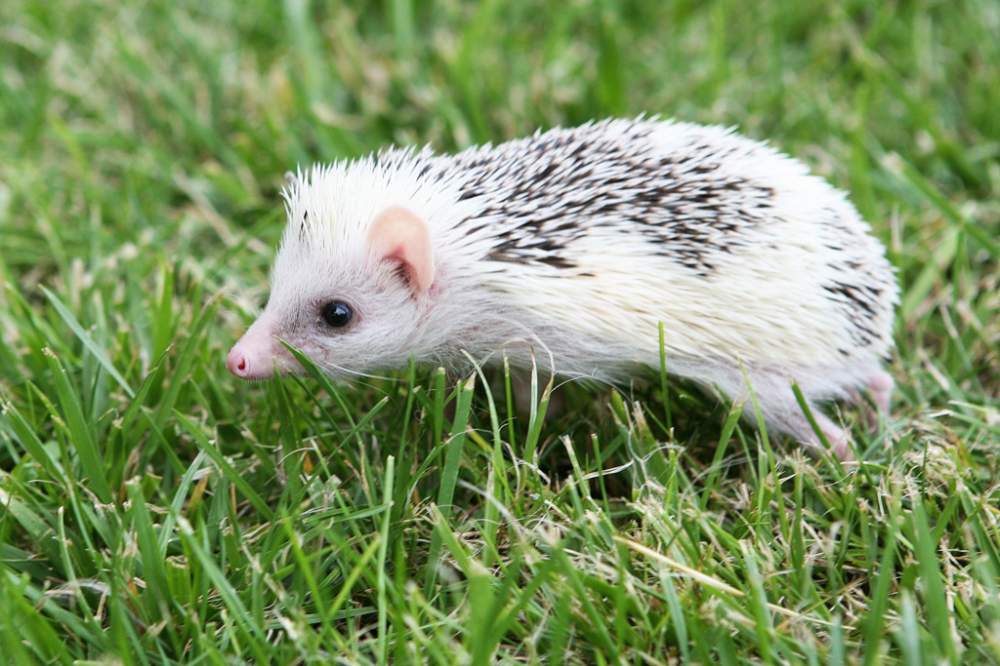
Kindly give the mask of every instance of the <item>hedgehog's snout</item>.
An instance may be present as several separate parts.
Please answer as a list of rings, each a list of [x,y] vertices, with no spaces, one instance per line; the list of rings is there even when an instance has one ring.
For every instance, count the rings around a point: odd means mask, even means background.
[[[248,380],[265,378],[271,375],[271,370],[267,368],[266,372],[262,372],[263,368],[263,364],[257,362],[250,356],[246,352],[238,343],[230,351],[227,358],[227,367],[231,373],[240,378]]]
[[[232,374],[244,380],[258,380],[270,378],[274,373],[280,359],[288,355],[286,350],[276,339],[276,332],[269,319],[262,317],[255,322],[232,348],[227,357],[227,367]]]

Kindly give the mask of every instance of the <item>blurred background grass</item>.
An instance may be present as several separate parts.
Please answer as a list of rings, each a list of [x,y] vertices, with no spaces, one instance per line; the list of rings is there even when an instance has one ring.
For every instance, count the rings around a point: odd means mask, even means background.
[[[116,657],[126,662],[240,659],[321,662],[335,652],[358,661],[467,659],[604,661],[873,659],[976,661],[998,657],[997,419],[1000,200],[1000,3],[990,0],[867,2],[611,1],[530,2],[78,1],[4,0],[0,5],[0,394],[0,628],[10,663]],[[900,386],[895,415],[877,437],[857,436],[872,466],[845,480],[831,465],[813,465],[786,443],[773,450],[748,426],[738,426],[729,453],[713,453],[728,411],[682,385],[673,387],[676,432],[647,426],[628,403],[635,397],[659,415],[663,396],[649,389],[612,395],[568,387],[567,410],[533,430],[501,409],[498,428],[480,383],[468,415],[472,445],[442,461],[442,433],[466,431],[461,411],[446,413],[444,381],[421,370],[387,383],[342,390],[307,382],[245,387],[224,376],[223,353],[267,295],[267,270],[283,223],[278,191],[285,171],[314,161],[356,156],[387,144],[429,144],[444,151],[600,117],[641,113],[732,126],[798,157],[848,193],[888,247],[904,290],[892,371]],[[615,536],[669,555],[743,595],[701,586],[662,562],[646,569]],[[650,470],[620,472],[591,490],[594,471],[637,462],[636,441],[657,461]],[[453,576],[440,584],[424,578],[425,559],[446,551]],[[534,437],[540,475],[514,463]],[[512,537],[524,523],[541,529],[542,542]],[[320,528],[306,516],[322,508],[333,523]],[[779,621],[768,602],[793,611],[798,619]],[[453,499],[463,510],[435,518]],[[489,621],[503,607],[509,624]]]

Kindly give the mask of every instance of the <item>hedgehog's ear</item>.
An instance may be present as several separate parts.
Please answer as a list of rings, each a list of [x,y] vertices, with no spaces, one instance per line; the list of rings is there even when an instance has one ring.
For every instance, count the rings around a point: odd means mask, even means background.
[[[426,223],[411,211],[398,207],[390,207],[380,213],[375,219],[370,229],[368,239],[372,252],[376,257],[397,262],[403,267],[410,283],[415,292],[425,292],[434,281],[434,264],[429,232]]]

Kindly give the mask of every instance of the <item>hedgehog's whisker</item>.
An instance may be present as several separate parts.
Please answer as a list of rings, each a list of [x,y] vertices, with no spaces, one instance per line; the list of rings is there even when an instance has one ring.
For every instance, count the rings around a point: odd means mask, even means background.
[[[351,369],[339,365],[329,361],[324,361],[318,362],[314,361],[317,366],[325,370],[330,370],[349,375],[371,379],[386,381],[393,381],[393,377],[374,375]]]

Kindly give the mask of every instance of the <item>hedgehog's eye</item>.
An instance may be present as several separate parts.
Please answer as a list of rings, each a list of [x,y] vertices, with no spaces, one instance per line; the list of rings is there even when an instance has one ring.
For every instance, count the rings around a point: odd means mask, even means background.
[[[341,328],[347,325],[351,320],[353,316],[353,310],[349,305],[341,301],[331,301],[324,304],[321,309],[321,315],[325,323],[331,327],[336,328]]]

